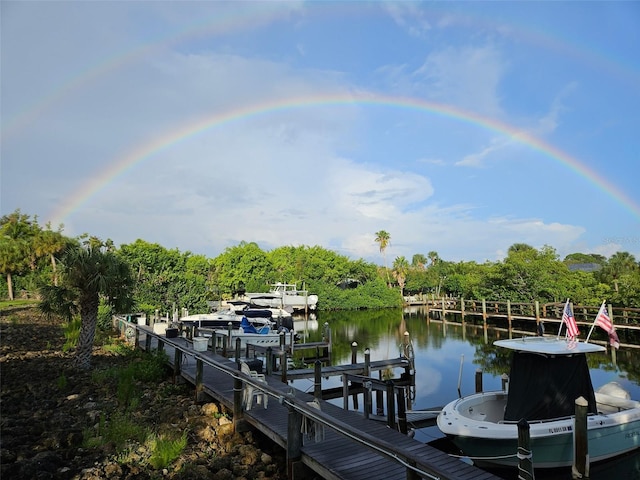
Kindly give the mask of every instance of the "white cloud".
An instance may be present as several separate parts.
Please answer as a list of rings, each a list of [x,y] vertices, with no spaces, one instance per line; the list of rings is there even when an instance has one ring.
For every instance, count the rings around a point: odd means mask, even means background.
[[[466,155],[463,159],[455,163],[456,166],[479,167],[486,166],[486,159],[493,153],[500,150],[510,143],[508,139],[502,138],[494,137],[489,146],[487,146],[480,151]]]
[[[534,130],[533,134],[542,136],[554,133],[559,124],[561,114],[567,110],[567,108],[564,104],[564,99],[570,95],[577,87],[577,82],[571,82],[558,93],[552,101],[548,113],[537,121],[537,125]]]
[[[483,116],[499,118],[503,117],[503,110],[500,104],[499,86],[501,80],[507,69],[507,63],[503,58],[499,50],[489,45],[481,46],[447,47],[429,54],[424,63],[413,73],[414,81],[421,81],[423,90],[428,97],[437,101],[455,105]]]
[[[397,25],[404,29],[413,37],[424,37],[431,28],[430,24],[419,4],[411,2],[384,2],[382,5],[385,11],[390,15]]]

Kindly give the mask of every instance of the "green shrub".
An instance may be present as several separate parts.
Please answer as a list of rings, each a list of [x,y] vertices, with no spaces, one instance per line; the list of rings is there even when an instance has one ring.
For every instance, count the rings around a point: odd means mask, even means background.
[[[79,317],[75,317],[72,321],[66,324],[63,328],[64,330],[65,342],[63,346],[63,351],[66,352],[75,348],[77,345],[80,334],[81,324],[81,320]]]
[[[115,413],[108,421],[103,413],[101,417],[97,429],[90,428],[83,431],[83,447],[90,448],[110,444],[114,445],[117,451],[122,451],[129,443],[133,442],[144,443],[149,435],[149,431],[146,427],[134,423],[125,413]]]
[[[155,352],[150,353],[140,352],[136,352],[139,356],[127,366],[127,370],[130,370],[132,377],[136,380],[143,382],[158,382],[164,378],[167,372],[167,360],[165,352]]]
[[[106,344],[101,347],[106,351],[118,355],[125,356],[131,352],[131,347],[125,343],[116,339],[114,341],[113,337],[111,342]]]
[[[139,398],[139,390],[135,384],[133,375],[131,371],[127,369],[122,372],[118,377],[117,392],[117,397],[120,405],[124,407],[132,407],[138,404]]]
[[[152,454],[149,460],[149,464],[156,469],[161,469],[166,467],[171,464],[174,460],[178,458],[185,448],[187,444],[187,435],[185,430],[179,438],[168,438],[165,436],[160,436],[153,439]]]
[[[110,332],[113,328],[112,321],[113,312],[113,308],[111,306],[101,302],[98,308],[97,325],[96,325],[99,330]]]

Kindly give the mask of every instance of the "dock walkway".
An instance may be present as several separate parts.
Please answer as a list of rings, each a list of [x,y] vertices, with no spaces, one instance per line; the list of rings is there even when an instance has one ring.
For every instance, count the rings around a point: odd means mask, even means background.
[[[247,423],[285,449],[288,453],[292,451],[292,438],[299,437],[300,427],[304,421],[322,435],[311,437],[304,436],[301,445],[293,445],[293,451],[299,450],[299,461],[326,479],[333,480],[447,479],[484,480],[499,479],[496,476],[470,465],[439,450],[409,437],[378,422],[369,420],[357,412],[345,410],[320,399],[320,409],[312,408],[313,396],[282,382],[278,376],[269,375],[266,384],[251,384],[269,396],[267,407],[255,404],[253,409],[240,412],[234,411],[234,422],[237,413]],[[240,381],[253,383],[239,371],[236,362],[210,351],[202,352],[193,350],[185,338],[169,338],[156,334],[148,327],[129,323],[127,327],[136,327],[138,346],[151,351],[162,347],[175,369],[175,359],[179,358],[180,375],[219,403],[232,410],[237,407]],[[290,478],[296,477],[295,470],[290,470]]]

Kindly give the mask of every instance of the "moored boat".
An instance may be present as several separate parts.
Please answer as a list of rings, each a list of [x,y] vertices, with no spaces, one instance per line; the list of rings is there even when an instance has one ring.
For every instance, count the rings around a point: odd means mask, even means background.
[[[315,310],[317,306],[318,296],[314,294],[309,294],[307,290],[298,290],[296,284],[279,283],[272,284],[269,292],[261,293],[245,293],[244,298],[251,303],[258,306],[279,308],[284,309],[290,308],[299,311],[308,309]]]
[[[269,311],[264,310],[257,312],[245,311],[241,314],[237,313],[234,310],[228,309],[209,313],[187,315],[180,317],[179,322],[185,326],[194,326],[200,328],[227,328],[230,322],[233,328],[239,328],[244,318],[248,318],[253,325],[257,327],[267,326],[270,328],[275,326]]]
[[[215,334],[217,344],[216,347],[221,348],[226,343],[229,348],[235,348],[236,344],[236,339],[240,339],[240,348],[244,350],[248,343],[254,345],[268,347],[277,347],[282,344],[289,345],[296,340],[295,332],[282,327],[275,329],[270,325],[265,325],[261,327],[257,327],[250,323],[246,317],[244,317],[238,328],[226,328],[200,329],[204,335],[210,335]]]
[[[609,384],[594,392],[585,354],[605,351],[604,346],[557,337],[527,337],[517,339],[495,341],[493,345],[513,351],[509,380],[506,390],[469,395],[451,402],[444,407],[437,419],[438,428],[467,456],[480,466],[516,466],[518,461],[516,456],[518,435],[517,424],[522,418],[528,421],[530,429],[532,461],[536,468],[546,468],[571,466],[573,461],[573,440],[575,400],[582,396],[588,403],[587,427],[589,456],[591,462],[605,460],[640,448],[640,402],[629,398],[622,389]]]

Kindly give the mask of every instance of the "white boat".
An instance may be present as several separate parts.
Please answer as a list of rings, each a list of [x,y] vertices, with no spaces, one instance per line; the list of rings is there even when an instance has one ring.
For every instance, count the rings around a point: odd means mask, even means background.
[[[269,307],[274,307],[284,309],[291,308],[294,310],[315,310],[317,306],[318,296],[313,294],[309,294],[307,290],[298,290],[296,284],[278,283],[272,284],[270,291],[266,293],[245,293],[244,296],[248,301],[255,305]]]
[[[223,303],[228,308],[238,314],[243,314],[244,312],[259,311],[268,311],[273,319],[288,319],[292,318],[293,309],[290,307],[285,308],[262,306],[247,301],[239,300],[230,300]]]
[[[276,325],[272,320],[270,311],[266,310],[261,311],[265,313],[257,313],[252,316],[252,312],[246,311],[240,314],[231,309],[227,309],[209,313],[187,315],[180,317],[179,322],[186,326],[195,326],[199,328],[227,328],[230,322],[233,328],[239,328],[244,318],[248,318],[253,325],[257,327],[269,326],[270,328]]]
[[[508,386],[504,391],[479,393],[463,397],[447,404],[437,418],[437,426],[467,456],[480,466],[517,466],[517,422],[526,419],[530,427],[532,461],[535,468],[546,468],[571,466],[573,462],[573,440],[575,400],[581,396],[588,401],[587,433],[589,461],[595,462],[611,458],[640,448],[640,402],[628,398],[628,394],[614,384],[609,384],[594,392],[585,354],[605,351],[604,346],[554,337],[525,337],[527,338],[495,341],[494,345],[512,350],[513,355]]]
[[[244,351],[248,343],[254,345],[266,347],[278,347],[283,344],[288,346],[295,342],[296,336],[295,331],[290,331],[285,328],[280,328],[278,331],[267,325],[258,328],[251,324],[245,317],[238,328],[229,327],[225,328],[200,329],[201,333],[206,336],[212,336],[215,332],[216,342],[216,348],[223,348],[226,343],[227,348],[235,349],[236,345],[236,339],[240,338],[240,348]]]

